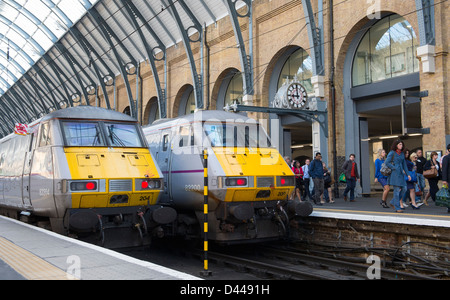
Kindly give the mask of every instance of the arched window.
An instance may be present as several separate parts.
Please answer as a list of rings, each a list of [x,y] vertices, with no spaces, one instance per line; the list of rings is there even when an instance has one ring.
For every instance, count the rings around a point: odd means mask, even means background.
[[[358,86],[420,71],[419,70],[419,62],[416,56],[416,50],[419,45],[416,35],[411,25],[401,16],[394,14],[382,19],[372,26],[367,32],[361,41],[354,58],[352,76],[353,86]]]
[[[281,72],[278,83],[278,89],[282,86],[287,79],[292,80],[296,74],[305,89],[310,94],[314,93],[313,87],[311,83],[311,78],[313,74],[312,65],[312,60],[308,53],[304,49],[300,48],[292,53],[284,65]]]

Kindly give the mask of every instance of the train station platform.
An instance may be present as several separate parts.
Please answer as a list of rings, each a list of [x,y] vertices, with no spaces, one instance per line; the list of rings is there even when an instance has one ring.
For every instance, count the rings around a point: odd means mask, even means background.
[[[67,237],[5,217],[0,216],[0,280],[198,280],[199,278],[148,262],[139,260],[110,250]]]
[[[380,204],[381,198],[381,194],[375,194],[370,197],[358,197],[355,202],[344,201],[343,197],[335,199],[335,204],[326,203],[321,206],[314,205],[314,211],[311,217],[344,219],[348,220],[369,221],[398,224],[411,225],[418,225],[450,228],[450,214],[445,207],[436,206],[430,197],[428,201],[429,206],[423,205],[418,210],[414,210],[411,206],[405,208],[404,213],[398,213],[390,208],[383,208]],[[391,194],[387,201],[389,206],[389,202],[392,198]]]

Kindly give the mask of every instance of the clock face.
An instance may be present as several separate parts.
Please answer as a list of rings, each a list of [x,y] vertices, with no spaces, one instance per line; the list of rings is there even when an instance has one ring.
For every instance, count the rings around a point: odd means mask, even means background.
[[[292,107],[296,108],[300,108],[304,106],[306,102],[307,98],[307,93],[303,86],[301,84],[297,83],[293,83],[288,87],[287,94],[287,98]]]

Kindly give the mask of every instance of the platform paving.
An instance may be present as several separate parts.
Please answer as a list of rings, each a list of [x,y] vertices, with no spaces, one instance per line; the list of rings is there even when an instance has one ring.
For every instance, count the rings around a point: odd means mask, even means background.
[[[14,220],[0,216],[0,280],[41,279],[65,279],[88,280],[194,280],[201,279],[191,275],[127,256],[111,250],[89,244]]]

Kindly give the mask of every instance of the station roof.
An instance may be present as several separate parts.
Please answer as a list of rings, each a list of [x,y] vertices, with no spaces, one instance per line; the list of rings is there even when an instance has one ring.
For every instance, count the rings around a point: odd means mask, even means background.
[[[86,104],[85,99],[95,94],[100,87],[111,86],[117,76],[132,75],[140,62],[152,60],[156,61],[163,60],[167,49],[183,40],[183,34],[187,34],[190,40],[195,42],[196,36],[203,26],[207,26],[228,15],[227,0],[28,0],[1,0],[0,5],[0,125],[0,136],[12,131],[15,123],[29,123],[52,111],[78,104]]]

